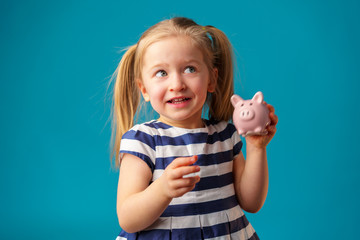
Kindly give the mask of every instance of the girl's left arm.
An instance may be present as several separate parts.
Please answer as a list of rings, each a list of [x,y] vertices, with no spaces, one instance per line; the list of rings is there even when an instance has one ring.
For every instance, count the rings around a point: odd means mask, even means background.
[[[242,208],[246,211],[254,213],[259,211],[263,205],[267,196],[269,179],[268,176],[268,169],[266,147],[276,133],[276,126],[278,119],[274,113],[274,109],[271,105],[267,104],[270,111],[269,115],[272,123],[267,128],[268,134],[264,136],[247,136],[246,139],[246,153],[247,151],[246,162],[242,152],[235,158],[233,167],[235,190],[238,200]]]

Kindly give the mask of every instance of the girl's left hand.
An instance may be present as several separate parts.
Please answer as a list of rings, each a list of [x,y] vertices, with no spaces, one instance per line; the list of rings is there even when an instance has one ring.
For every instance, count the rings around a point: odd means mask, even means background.
[[[253,146],[253,147],[262,148],[266,148],[266,147],[276,133],[276,125],[278,122],[278,117],[274,114],[275,110],[273,106],[264,102],[265,106],[266,104],[270,112],[269,111],[269,115],[271,122],[267,127],[266,129],[268,133],[265,135],[250,135],[245,137],[246,141],[246,144],[249,144]]]

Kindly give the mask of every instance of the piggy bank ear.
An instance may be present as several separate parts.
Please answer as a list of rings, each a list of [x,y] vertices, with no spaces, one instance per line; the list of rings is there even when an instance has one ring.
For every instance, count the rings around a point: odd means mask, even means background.
[[[258,103],[262,103],[264,99],[262,92],[260,92],[260,91],[256,93],[252,99],[254,101]]]
[[[231,100],[232,105],[235,107],[235,106],[239,101],[243,101],[243,100],[240,96],[236,95],[233,95],[230,100]]]

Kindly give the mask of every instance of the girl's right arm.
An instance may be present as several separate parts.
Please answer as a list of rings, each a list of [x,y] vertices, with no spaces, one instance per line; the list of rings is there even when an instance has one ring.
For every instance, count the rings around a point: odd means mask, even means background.
[[[121,164],[119,178],[117,196],[117,211],[120,227],[127,232],[131,233],[140,231],[149,226],[158,219],[170,203],[173,198],[179,197],[192,190],[200,179],[198,176],[183,178],[184,175],[197,172],[200,170],[199,166],[190,166],[197,161],[197,156],[189,157],[177,158],[167,167],[162,175],[150,185],[149,184],[152,178],[152,172],[146,163],[136,156],[129,154],[124,154]]]

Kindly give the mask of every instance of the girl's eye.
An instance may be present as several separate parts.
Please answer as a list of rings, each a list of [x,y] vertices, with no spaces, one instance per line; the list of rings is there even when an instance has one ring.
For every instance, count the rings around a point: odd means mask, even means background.
[[[157,72],[156,73],[156,77],[163,77],[167,76],[167,75],[166,71],[162,70],[161,70]]]
[[[184,72],[187,73],[192,73],[196,72],[196,69],[194,67],[190,66],[186,67],[186,68]]]

